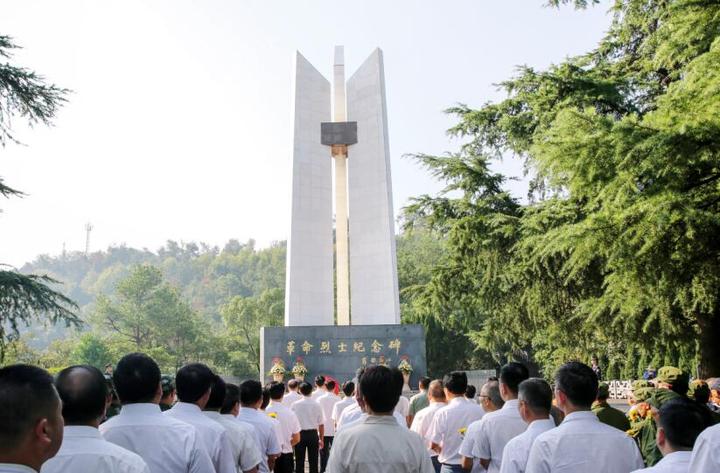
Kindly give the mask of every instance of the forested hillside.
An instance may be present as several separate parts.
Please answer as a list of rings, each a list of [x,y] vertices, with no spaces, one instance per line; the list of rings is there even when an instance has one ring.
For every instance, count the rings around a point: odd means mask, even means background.
[[[149,352],[169,371],[192,359],[208,362],[227,374],[242,376],[256,375],[258,370],[259,328],[264,325],[281,325],[283,320],[286,242],[278,242],[266,248],[257,248],[253,240],[243,243],[231,239],[221,248],[199,243],[181,243],[170,241],[156,251],[118,246],[86,255],[77,252],[53,257],[45,255],[22,267],[23,272],[49,275],[63,283],[57,288],[77,302],[85,325],[78,330],[61,326],[36,326],[24,331],[19,341],[10,346],[7,361],[18,360],[34,361],[50,369],[67,364],[67,360],[92,363],[101,366],[128,351],[141,350]],[[467,369],[490,361],[475,358],[470,340],[462,334],[440,329],[433,319],[419,318],[411,307],[413,290],[429,281],[432,267],[443,258],[443,246],[438,238],[420,230],[398,236],[398,265],[403,321],[424,323],[428,333],[429,368],[438,374],[459,364]]]

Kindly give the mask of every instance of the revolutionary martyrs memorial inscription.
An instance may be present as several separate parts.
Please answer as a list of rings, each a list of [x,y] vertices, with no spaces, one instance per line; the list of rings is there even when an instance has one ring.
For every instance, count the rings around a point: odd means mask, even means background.
[[[300,361],[307,369],[306,380],[311,381],[317,374],[329,375],[341,382],[354,378],[357,368],[372,364],[381,364],[396,368],[404,358],[412,366],[413,370],[410,381],[411,386],[416,386],[420,376],[426,374],[425,334],[422,325],[378,325],[362,326],[347,326],[277,327],[262,327],[261,332],[261,371],[263,380],[271,380],[270,370],[279,360],[286,371],[284,381],[293,378],[292,369]]]

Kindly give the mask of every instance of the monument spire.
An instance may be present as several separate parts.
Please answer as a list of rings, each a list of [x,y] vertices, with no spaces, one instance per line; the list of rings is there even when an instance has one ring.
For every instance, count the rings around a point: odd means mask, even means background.
[[[343,144],[332,145],[332,153],[335,163],[335,204],[336,208],[335,219],[336,273],[336,293],[337,325],[350,325],[349,276],[348,229],[347,168],[347,145]],[[333,122],[345,122],[347,118],[346,111],[345,76],[344,69],[344,46],[336,46],[334,54],[333,81]]]

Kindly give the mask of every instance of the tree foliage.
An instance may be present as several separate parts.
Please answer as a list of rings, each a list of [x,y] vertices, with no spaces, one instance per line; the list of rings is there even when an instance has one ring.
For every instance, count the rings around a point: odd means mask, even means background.
[[[642,363],[671,362],[705,375],[720,374],[720,353],[714,340],[719,332],[720,261],[720,141],[720,4],[711,1],[679,0],[672,1],[618,0],[614,7],[614,21],[608,33],[595,50],[540,71],[522,66],[515,77],[502,84],[508,98],[473,109],[460,105],[449,110],[459,121],[449,132],[466,140],[460,152],[442,157],[419,155],[415,158],[448,184],[442,195],[418,197],[406,210],[406,225],[426,224],[447,236],[448,262],[437,270],[422,292],[427,310],[446,326],[467,330],[476,345],[500,358],[529,355],[549,368],[568,358],[588,358],[593,352],[603,356],[614,374],[637,375]],[[488,170],[490,160],[512,156],[523,161],[534,177],[527,206],[506,195],[503,177]]]

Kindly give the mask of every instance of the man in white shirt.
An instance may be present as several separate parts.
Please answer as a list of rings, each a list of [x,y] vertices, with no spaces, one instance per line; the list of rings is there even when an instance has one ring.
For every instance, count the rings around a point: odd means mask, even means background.
[[[410,430],[419,434],[425,443],[436,473],[440,472],[441,465],[438,459],[438,453],[431,448],[431,442],[426,440],[428,432],[431,426],[434,416],[439,409],[447,405],[442,383],[438,380],[434,380],[426,387],[425,391],[429,401],[428,407],[421,409],[414,415]]]
[[[313,400],[317,400],[321,396],[327,393],[327,390],[325,384],[325,377],[321,375],[315,376],[315,388],[312,393],[311,396]]]
[[[480,465],[490,473],[499,473],[502,459],[503,449],[509,440],[525,431],[527,425],[520,415],[517,399],[519,384],[530,376],[527,369],[522,363],[512,362],[503,366],[500,371],[499,384],[500,393],[504,403],[501,409],[484,415],[481,420],[477,421],[477,427],[471,425],[468,431],[473,431],[466,435],[459,452],[463,457],[463,465],[465,469],[470,469],[474,458],[479,459]],[[472,448],[468,447],[472,442]]]
[[[262,458],[259,468],[259,473],[269,473],[274,467],[274,463],[281,453],[281,449],[271,419],[263,412],[259,410],[263,401],[263,393],[262,386],[258,380],[245,380],[240,385],[240,401],[241,407],[236,419],[251,425],[254,430],[257,444],[261,454]]]
[[[330,380],[325,383],[326,389],[326,393],[316,399],[323,412],[323,422],[324,428],[323,447],[320,451],[320,472],[324,473],[335,434],[334,422],[332,418],[333,407],[342,399],[334,393],[336,385],[334,380]]]
[[[559,368],[555,376],[555,397],[557,406],[566,414],[563,422],[556,428],[547,431],[536,438],[531,449],[526,469],[526,473],[568,473],[572,472],[591,473],[627,473],[644,466],[639,450],[633,439],[617,429],[601,422],[590,409],[598,392],[598,378],[590,367],[580,362],[568,362]]]
[[[123,357],[114,369],[113,380],[116,391],[122,405],[121,412],[99,426],[99,430],[106,440],[132,451],[142,457],[152,473],[204,473],[213,472],[214,468],[209,455],[194,427],[186,423],[162,414],[159,405],[162,394],[160,369],[151,357],[141,353],[132,353]]]
[[[58,374],[55,385],[62,401],[62,412],[65,425],[63,442],[58,454],[43,465],[41,473],[85,472],[102,473],[149,473],[149,469],[145,462],[137,454],[104,440],[98,430],[98,426],[104,417],[111,398],[105,378],[101,371],[92,366],[73,366],[63,370]]]
[[[339,420],[345,409],[357,404],[354,394],[355,394],[355,383],[352,381],[348,381],[343,384],[342,389],[345,397],[334,405],[332,415],[331,413],[331,418],[334,424],[336,431],[339,426]]]
[[[653,466],[641,470],[637,470],[633,473],[688,473],[690,466],[693,446],[701,432],[714,423],[710,411],[703,405],[683,397],[665,402],[658,411],[656,442],[659,449],[663,456],[661,460]],[[713,471],[713,469],[707,469],[701,471]]]
[[[290,379],[287,384],[288,388],[288,392],[283,399],[283,403],[286,407],[290,408],[295,401],[299,400],[303,397],[297,392],[299,384],[299,381],[295,379]]]
[[[234,464],[237,471],[247,473],[255,473],[262,459],[251,427],[236,420],[233,414],[224,416],[221,412],[228,394],[228,387],[222,378],[216,375],[210,396],[203,411],[204,415],[224,428],[231,445]],[[235,408],[235,415],[239,410],[239,387],[232,385],[234,389],[230,395],[229,409],[231,413]]]
[[[403,378],[399,370],[382,366],[372,366],[366,369],[359,380],[360,402],[364,404],[369,416],[363,422],[347,428],[337,434],[334,447],[331,451],[327,467],[329,473],[434,473],[431,461],[422,440],[418,435],[399,425],[392,417],[394,409],[403,387]]]
[[[537,436],[555,427],[554,421],[549,417],[552,404],[552,389],[545,380],[538,378],[531,378],[520,383],[518,391],[518,407],[521,418],[528,424],[527,430],[510,440],[504,447],[501,465],[500,473],[525,473],[529,452],[534,441]]]
[[[720,424],[706,428],[697,439],[693,448],[689,470],[690,473],[702,473],[720,471]]]
[[[43,369],[31,365],[18,364],[0,368],[0,472],[33,473],[40,471],[42,465],[55,455],[63,442],[63,419],[61,413],[61,402],[53,383],[53,378]]]
[[[409,413],[409,399],[402,394],[399,399],[398,403],[395,408],[395,411],[401,415],[405,420],[405,425],[408,426],[407,420]]]
[[[300,441],[300,427],[298,419],[294,412],[283,404],[283,397],[285,388],[283,382],[272,382],[268,389],[271,399],[266,411],[270,416],[274,415],[281,428],[281,448],[282,452],[280,456],[276,461],[274,471],[276,473],[292,473],[294,469],[293,447]]]
[[[295,402],[291,408],[297,417],[300,425],[300,442],[294,447],[295,453],[295,472],[303,472],[306,454],[308,459],[309,469],[309,473],[318,473],[318,457],[319,449],[323,449],[324,429],[324,423],[323,412],[318,402],[312,399],[312,388],[309,383],[305,382],[300,384],[299,390],[303,398]]]
[[[208,401],[216,376],[206,365],[199,363],[192,363],[182,367],[177,373],[175,381],[178,402],[170,409],[164,412],[165,415],[187,423],[195,427],[198,434],[206,449],[210,454],[216,473],[236,473],[237,469],[233,454],[233,449],[225,429],[219,424],[209,419],[202,412]]]
[[[462,457],[459,452],[460,447],[468,427],[471,423],[482,418],[484,412],[480,406],[466,399],[464,395],[467,387],[467,375],[463,372],[457,371],[446,375],[443,379],[444,392],[449,404],[439,409],[434,416],[431,426],[426,438],[431,442],[431,448],[439,453],[438,460],[442,464],[441,471],[445,473],[462,473]]]

